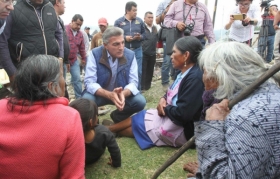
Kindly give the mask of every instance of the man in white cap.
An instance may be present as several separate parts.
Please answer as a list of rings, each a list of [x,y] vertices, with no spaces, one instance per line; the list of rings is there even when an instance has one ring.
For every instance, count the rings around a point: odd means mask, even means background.
[[[91,41],[91,49],[92,49],[99,46],[103,45],[102,35],[105,30],[107,29],[108,25],[107,19],[102,17],[102,19],[101,17],[98,21],[98,23],[100,30],[100,32],[99,32],[93,36],[92,40]]]

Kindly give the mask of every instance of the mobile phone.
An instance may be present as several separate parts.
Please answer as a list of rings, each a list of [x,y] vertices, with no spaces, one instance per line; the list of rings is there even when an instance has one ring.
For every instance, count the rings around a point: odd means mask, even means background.
[[[249,21],[249,24],[254,25],[254,21]]]
[[[234,20],[244,20],[246,18],[246,14],[235,14],[230,16],[234,18]]]

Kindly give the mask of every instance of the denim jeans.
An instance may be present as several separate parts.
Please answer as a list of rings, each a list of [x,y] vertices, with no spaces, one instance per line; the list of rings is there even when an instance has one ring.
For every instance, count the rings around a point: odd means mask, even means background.
[[[121,111],[117,110],[119,109],[114,110],[111,114],[112,120],[116,123],[120,122],[126,119],[135,113],[139,112],[139,111],[143,110],[146,104],[146,101],[143,95],[139,93],[136,96],[132,95],[126,98],[125,101],[125,105],[123,110]],[[82,97],[83,98],[91,100],[95,102],[97,106],[101,106],[110,104],[114,105],[114,103],[110,100],[109,99],[98,96],[93,95],[85,90],[84,91]]]
[[[200,38],[202,39],[197,39],[200,41],[203,48],[204,50],[206,42],[204,38]]]
[[[263,49],[265,50],[267,48],[266,56],[265,60],[268,64],[271,61],[273,56],[274,42],[275,35],[271,36],[267,36],[267,41],[266,45]],[[259,50],[261,50],[259,46],[258,48],[258,53],[260,54],[264,53]],[[264,39],[264,37],[260,37],[260,41],[263,41]]]
[[[138,72],[138,90],[141,90],[141,86],[142,72],[142,57],[143,59],[142,47],[138,47],[140,48],[137,48],[133,50],[135,54],[136,62],[137,60]]]
[[[63,76],[66,82],[67,67],[66,64],[63,64]]]
[[[76,60],[73,65],[70,66],[71,82],[72,85],[74,89],[75,97],[76,99],[80,97],[81,97],[82,91],[82,82],[80,76],[80,67],[79,62],[80,61]]]
[[[166,54],[166,42],[164,42],[163,45],[164,52],[163,61],[161,69],[161,73],[162,83],[161,81],[162,85],[170,84],[169,83],[169,77],[170,79],[169,73],[171,68],[173,68],[171,62],[170,56]]]

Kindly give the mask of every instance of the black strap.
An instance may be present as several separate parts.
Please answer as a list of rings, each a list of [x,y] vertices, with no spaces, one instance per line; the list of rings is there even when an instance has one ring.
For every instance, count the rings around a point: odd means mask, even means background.
[[[65,27],[63,22],[61,18],[59,17],[58,16],[58,21],[60,24],[63,30],[64,33],[65,31]]]
[[[185,12],[186,4],[187,3],[183,2],[183,19],[184,21],[183,22],[185,23],[187,18],[190,13],[191,9],[192,11],[193,6],[191,6],[191,7],[187,15],[188,16],[185,16]],[[192,19],[194,25],[195,25],[195,21],[194,20],[196,19],[198,11],[198,7],[196,5],[196,14],[194,19]]]

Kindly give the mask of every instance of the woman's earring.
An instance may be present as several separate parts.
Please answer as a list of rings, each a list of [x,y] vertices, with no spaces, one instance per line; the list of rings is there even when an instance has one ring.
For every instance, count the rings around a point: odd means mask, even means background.
[[[186,62],[185,60],[184,67],[188,66],[186,64]]]

